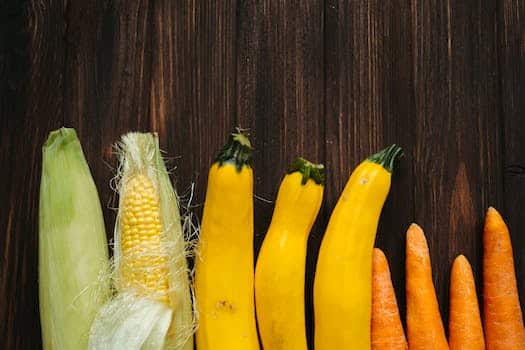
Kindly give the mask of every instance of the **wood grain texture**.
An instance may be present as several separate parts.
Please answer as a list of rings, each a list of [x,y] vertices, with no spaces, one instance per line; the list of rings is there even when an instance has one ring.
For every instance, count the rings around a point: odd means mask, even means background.
[[[401,311],[404,316],[404,253],[405,229],[415,220],[426,230],[431,253],[434,278],[443,315],[447,319],[449,270],[454,256],[463,252],[473,265],[479,289],[481,260],[481,224],[488,205],[499,207],[511,228],[522,306],[525,298],[525,217],[522,213],[525,199],[525,79],[524,34],[525,2],[518,0],[487,1],[373,0],[347,1],[330,0],[198,1],[99,0],[85,1],[32,0],[0,2],[0,163],[4,169],[0,178],[0,276],[0,349],[33,349],[41,347],[38,311],[37,259],[38,203],[42,144],[49,131],[66,124],[77,129],[103,204],[108,237],[113,236],[116,196],[109,186],[117,162],[112,147],[122,133],[133,130],[158,132],[179,192],[185,195],[193,187],[192,209],[199,217],[204,199],[208,166],[234,126],[248,128],[254,144],[256,252],[260,246],[270,220],[279,183],[291,160],[299,155],[327,165],[327,181],[324,205],[309,241],[306,293],[308,337],[311,346],[313,327],[311,291],[317,253],[328,217],[352,169],[367,155],[395,142],[406,150],[393,177],[393,187],[382,214],[377,239],[389,260]]]
[[[38,199],[41,163],[41,146],[49,130],[61,126],[63,122],[63,102],[62,98],[63,80],[62,68],[65,61],[65,44],[62,39],[65,29],[65,22],[62,15],[64,10],[63,2],[51,1],[46,4],[39,3],[25,4],[25,8],[15,8],[14,2],[10,6],[14,16],[25,16],[25,20],[11,24],[9,36],[18,33],[23,37],[11,38],[6,56],[5,75],[0,80],[7,83],[7,95],[2,96],[3,103],[1,119],[2,131],[1,163],[4,170],[0,178],[4,187],[1,192],[2,201],[6,204],[0,212],[0,222],[2,226],[0,237],[0,249],[2,256],[0,287],[0,328],[3,332],[2,347],[9,349],[28,349],[40,346],[40,331],[38,311],[37,256],[38,238]],[[26,60],[29,64],[20,68],[27,70],[16,74],[17,60]]]
[[[236,18],[235,13],[236,5],[234,1],[219,2],[211,1],[189,1],[185,2],[162,1],[154,3],[154,31],[152,36],[154,57],[152,67],[150,103],[151,109],[151,130],[158,131],[162,147],[171,151],[168,155],[168,164],[174,171],[177,189],[182,197],[184,206],[190,205],[195,213],[200,216],[204,199],[208,169],[228,133],[232,131],[235,124],[235,104],[236,93],[235,80]]]
[[[525,2],[516,0],[505,0],[499,2],[497,27],[499,36],[499,63],[501,78],[501,86],[502,120],[503,126],[501,133],[503,138],[502,147],[502,165],[504,188],[504,210],[502,214],[509,227],[513,245],[522,310],[524,310],[525,298],[525,241],[524,237],[525,227],[525,137],[525,10]]]
[[[414,162],[415,194],[415,219],[425,230],[431,251],[435,287],[440,301],[441,310],[446,322],[446,317],[450,262],[459,253],[465,254],[473,264],[479,288],[481,259],[481,231],[484,212],[489,205],[499,206],[501,202],[501,173],[500,118],[494,118],[499,112],[498,70],[496,44],[496,4],[481,1],[451,2],[414,1],[413,6],[414,60],[414,86],[416,98],[416,110]]]

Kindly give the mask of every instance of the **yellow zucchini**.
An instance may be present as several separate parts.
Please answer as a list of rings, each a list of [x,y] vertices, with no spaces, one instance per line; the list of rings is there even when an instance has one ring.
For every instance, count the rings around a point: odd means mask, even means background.
[[[319,253],[314,284],[315,350],[353,349],[366,350],[370,349],[371,287],[372,255],[377,227],[382,208],[389,191],[394,160],[402,152],[400,147],[393,145],[371,156],[360,164],[351,175],[330,218]]]
[[[292,165],[288,174],[284,177],[279,190],[271,223],[265,238],[257,261],[255,277],[255,290],[257,317],[262,344],[264,349],[275,350],[307,350],[307,345],[305,328],[304,297],[305,265],[308,235],[319,211],[323,196],[324,182],[324,166],[311,163],[299,157]]]
[[[255,317],[254,291],[253,224],[253,174],[249,163],[251,156],[251,144],[244,134],[231,134],[230,140],[220,153],[209,171],[208,182],[196,263],[195,288],[197,308],[199,315],[199,325],[196,338],[198,350],[250,350],[259,349]]]

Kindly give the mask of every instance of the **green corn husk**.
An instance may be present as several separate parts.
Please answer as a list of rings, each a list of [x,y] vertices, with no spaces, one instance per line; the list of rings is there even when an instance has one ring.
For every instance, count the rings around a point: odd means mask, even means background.
[[[108,268],[108,251],[103,216],[97,191],[74,128],[62,128],[50,133],[43,147],[43,158],[39,208],[39,302],[43,344],[44,349],[53,349],[84,350],[87,346],[90,327],[96,314],[109,295],[109,284],[105,278]]]
[[[117,189],[121,196],[115,228],[115,241],[112,280],[118,294],[101,309],[92,326],[89,344],[89,349],[121,349],[134,350],[173,349],[193,350],[193,335],[196,321],[192,306],[192,295],[186,258],[188,254],[187,244],[184,238],[177,197],[160,151],[157,134],[145,133],[129,133],[123,136],[118,148],[120,164],[117,176]],[[163,250],[168,257],[169,300],[168,305],[157,301],[153,297],[125,288],[119,279],[119,269],[128,262],[122,258],[120,222],[124,189],[128,180],[138,174],[145,175],[151,180],[159,197],[161,229],[161,242]]]

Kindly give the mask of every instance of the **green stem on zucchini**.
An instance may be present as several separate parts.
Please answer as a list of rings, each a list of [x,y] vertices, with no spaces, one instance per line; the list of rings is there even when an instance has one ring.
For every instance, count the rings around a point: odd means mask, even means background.
[[[288,170],[288,173],[292,173],[297,171],[301,173],[303,177],[302,178],[301,184],[305,185],[310,178],[317,184],[324,185],[325,181],[325,168],[323,164],[315,164],[303,158],[297,157],[292,163]]]
[[[403,152],[401,147],[395,144],[392,144],[386,148],[366,158],[370,161],[380,165],[388,171],[388,172],[392,173],[394,165],[396,158],[403,155]]]
[[[233,163],[236,167],[237,171],[241,172],[241,170],[244,165],[250,167],[250,164],[252,156],[252,151],[253,149],[249,140],[247,136],[241,132],[237,132],[231,134],[228,142],[224,145],[222,149],[216,157],[215,161],[221,166],[225,163]]]

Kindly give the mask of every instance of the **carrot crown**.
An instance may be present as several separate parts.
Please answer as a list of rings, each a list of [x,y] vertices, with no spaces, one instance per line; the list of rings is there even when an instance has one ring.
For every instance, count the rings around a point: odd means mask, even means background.
[[[370,161],[380,165],[389,172],[392,173],[393,171],[395,161],[398,157],[403,155],[403,151],[401,147],[395,144],[392,144],[386,148],[366,158]]]
[[[302,175],[302,180],[300,184],[305,185],[310,178],[316,183],[324,186],[325,182],[325,168],[323,164],[316,164],[309,161],[301,157],[297,157],[292,163],[288,170],[288,174],[295,172],[300,172]]]
[[[217,156],[215,160],[221,167],[225,163],[234,163],[239,173],[244,165],[250,167],[250,164],[252,156],[252,151],[253,149],[247,135],[243,134],[243,133],[239,131],[231,134],[228,141],[224,146]]]

